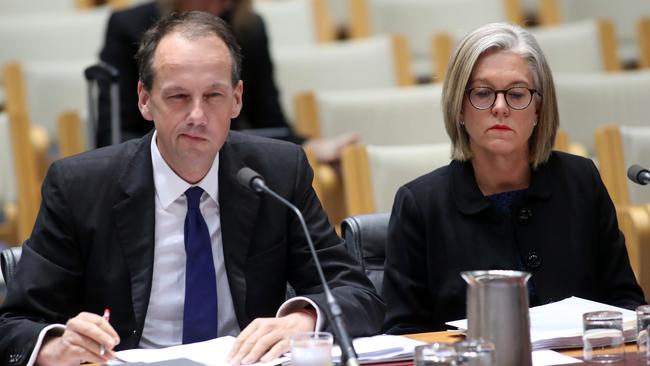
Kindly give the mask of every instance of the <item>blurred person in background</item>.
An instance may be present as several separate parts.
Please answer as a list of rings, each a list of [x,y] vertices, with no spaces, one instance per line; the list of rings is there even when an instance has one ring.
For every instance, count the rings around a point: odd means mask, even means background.
[[[279,103],[278,91],[273,78],[273,67],[269,51],[269,43],[263,19],[253,12],[251,0],[157,0],[113,13],[108,22],[104,45],[100,55],[101,60],[113,66],[119,71],[120,113],[122,141],[143,136],[153,128],[152,124],[144,119],[137,108],[137,94],[135,90],[138,80],[138,72],[135,57],[142,34],[160,18],[173,12],[202,11],[218,16],[228,23],[240,46],[243,57],[242,78],[245,90],[242,110],[239,116],[232,121],[232,130],[250,130],[271,129],[260,133],[297,143],[310,146],[319,162],[332,162],[338,160],[342,148],[358,140],[358,136],[352,132],[330,139],[304,139],[293,132],[286,119]],[[108,89],[103,87],[100,96],[100,119],[96,137],[96,142],[98,147],[110,144],[110,106]]]
[[[529,32],[515,25],[496,23],[478,28],[463,39],[451,58],[443,87],[442,99],[446,129],[452,141],[452,160],[450,164],[416,179],[400,188],[396,196],[390,221],[383,293],[388,308],[384,331],[391,333],[413,333],[445,329],[445,322],[463,318],[466,311],[466,285],[460,276],[461,271],[500,269],[526,271],[533,274],[528,284],[530,305],[535,306],[575,296],[631,309],[644,303],[644,296],[631,269],[622,233],[618,229],[615,208],[592,160],[551,150],[560,121],[551,71],[539,45]]]

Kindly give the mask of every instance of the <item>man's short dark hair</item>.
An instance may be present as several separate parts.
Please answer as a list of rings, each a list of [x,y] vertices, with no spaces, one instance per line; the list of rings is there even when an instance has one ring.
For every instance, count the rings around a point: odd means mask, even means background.
[[[240,81],[241,67],[241,57],[240,48],[228,26],[223,20],[216,16],[204,12],[194,11],[189,12],[173,13],[159,20],[156,24],[146,31],[141,41],[139,49],[135,57],[138,63],[139,73],[139,79],[143,84],[146,90],[151,90],[154,76],[153,61],[155,51],[162,38],[171,33],[178,33],[189,39],[210,36],[214,35],[223,41],[228,48],[231,58],[231,69],[232,86],[236,85]]]

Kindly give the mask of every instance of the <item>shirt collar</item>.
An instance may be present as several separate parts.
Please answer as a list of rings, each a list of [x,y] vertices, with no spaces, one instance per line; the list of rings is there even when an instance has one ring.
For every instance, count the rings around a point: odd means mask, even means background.
[[[161,202],[164,209],[166,209],[188,189],[193,186],[200,186],[210,197],[214,201],[218,204],[218,180],[219,158],[219,153],[216,155],[211,167],[206,175],[201,181],[194,185],[190,184],[177,175],[166,162],[161,155],[156,143],[157,137],[157,131],[154,132],[151,142],[151,153],[155,191]]]

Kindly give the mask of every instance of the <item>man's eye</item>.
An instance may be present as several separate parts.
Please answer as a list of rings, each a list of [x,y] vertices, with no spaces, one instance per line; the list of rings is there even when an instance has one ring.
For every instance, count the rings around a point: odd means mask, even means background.
[[[169,97],[170,99],[181,100],[186,98],[188,96],[184,94],[174,94]]]

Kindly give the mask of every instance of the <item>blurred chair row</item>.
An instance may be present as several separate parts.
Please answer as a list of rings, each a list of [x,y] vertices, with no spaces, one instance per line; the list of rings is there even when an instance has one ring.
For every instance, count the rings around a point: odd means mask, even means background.
[[[254,7],[266,20],[270,35],[277,82],[286,114],[302,134],[313,137],[330,137],[348,131],[359,131],[363,144],[382,145],[448,144],[442,121],[439,85],[415,86],[412,58],[423,53],[409,50],[422,50],[433,33],[439,30],[454,35],[446,40],[448,54],[460,34],[486,21],[505,20],[523,23],[520,6],[513,0],[368,0],[362,1],[346,0],[350,16],[350,32],[354,37],[375,34],[371,37],[335,42],[327,13],[334,0],[257,0]],[[82,123],[68,112],[62,127],[75,126],[62,133],[57,122],[61,112],[68,110],[85,115],[85,87],[81,71],[95,60],[110,9],[101,7],[88,11],[73,13],[82,20],[76,29],[72,19],[36,14],[12,23],[12,17],[0,14],[0,41],[13,46],[0,49],[0,62],[16,58],[21,64],[6,66],[5,77],[9,126],[24,125],[20,120],[27,121],[26,132],[10,141],[24,149],[30,140],[37,147],[30,153],[14,154],[13,167],[33,167],[34,173],[16,173],[18,181],[23,175],[37,182],[32,184],[18,183],[14,195],[38,196],[38,187],[48,161],[45,157],[51,150],[42,131],[64,152],[84,150]],[[604,73],[621,69],[616,56],[607,56],[608,52],[617,50],[612,44],[611,27],[602,21],[586,20],[581,22],[534,30],[551,63],[557,82],[563,133],[557,147],[576,152],[575,143],[582,145],[584,154],[595,156],[593,134],[596,127],[606,124],[647,125],[643,111],[648,103],[649,74],[645,72]],[[323,200],[334,223],[351,212],[343,195],[342,177],[324,167],[317,167],[321,195],[333,198]],[[422,28],[418,37],[401,28],[417,24]],[[35,208],[30,215],[18,209],[21,222],[35,216]],[[13,201],[12,190],[8,188],[4,203]],[[445,15],[445,22],[439,23],[432,21],[436,15]],[[9,92],[12,84],[22,84],[16,92]],[[11,99],[19,101],[20,108],[10,107]],[[355,28],[366,25],[366,34]],[[368,19],[354,21],[363,13]],[[635,17],[645,14],[643,10],[637,10]],[[60,37],[54,36],[59,28],[63,29]],[[45,43],[43,34],[53,35]],[[19,206],[38,207],[38,203]],[[68,150],[65,135],[72,146]],[[10,73],[23,76],[7,77]],[[33,161],[25,164],[18,159]],[[25,229],[32,224],[20,224]],[[26,233],[21,229],[20,240]],[[450,24],[450,28],[437,25]]]

